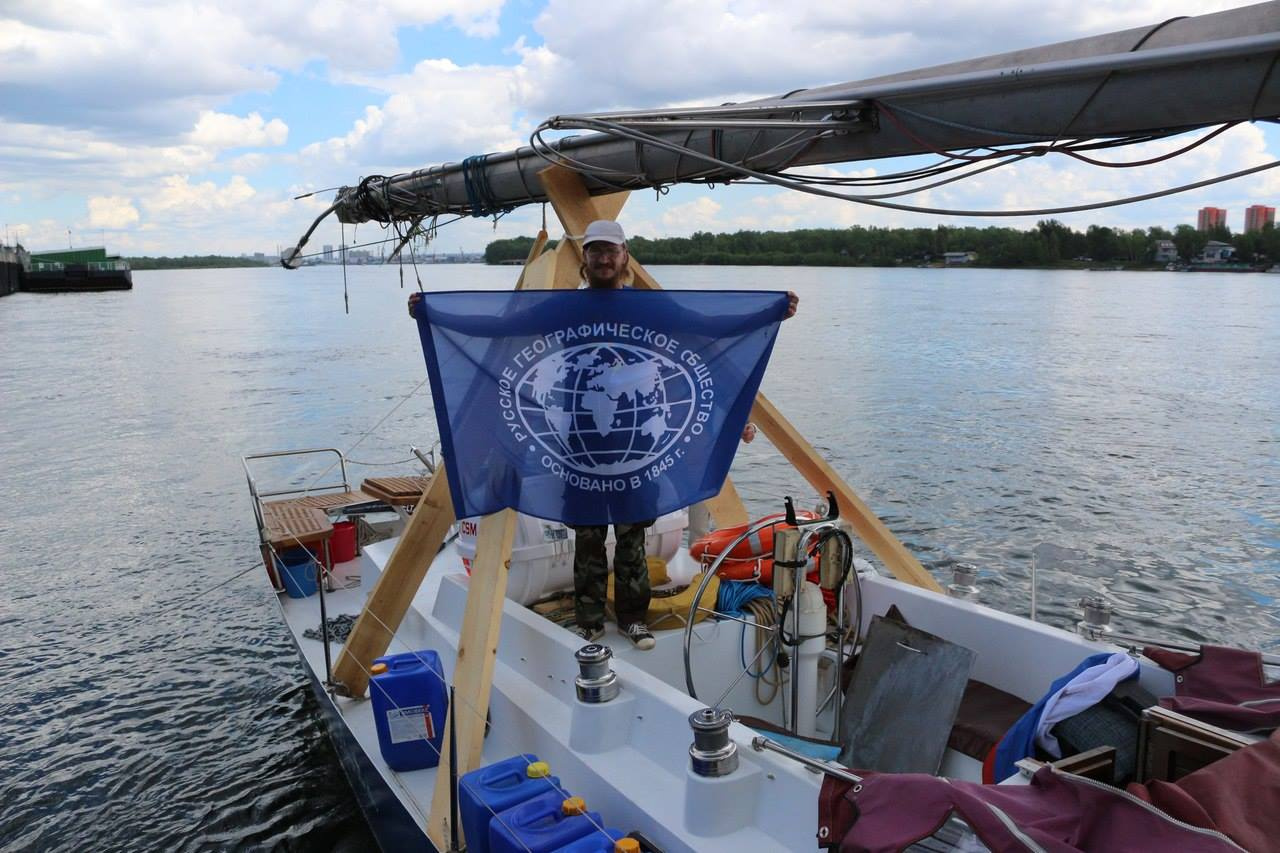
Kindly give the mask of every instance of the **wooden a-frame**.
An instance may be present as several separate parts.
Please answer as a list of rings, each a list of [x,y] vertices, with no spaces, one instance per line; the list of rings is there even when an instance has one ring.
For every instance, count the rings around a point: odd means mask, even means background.
[[[484,518],[480,525],[454,671],[454,699],[445,722],[446,741],[458,707],[467,711],[457,717],[457,775],[463,775],[479,765],[516,520],[515,512],[509,509]],[[340,694],[362,697],[367,689],[371,662],[385,652],[455,518],[443,465],[423,494],[333,668],[333,680]],[[764,395],[758,394],[750,417],[803,477],[820,493],[832,491],[858,536],[898,579],[936,592],[942,589],[908,550]],[[616,219],[629,193],[591,197],[577,173],[553,165],[538,174],[566,235],[582,235],[591,220]],[[578,239],[562,239],[554,251],[545,251],[546,231],[537,235],[515,289],[576,289],[583,255]],[[450,755],[441,755],[428,823],[428,836],[437,849],[448,849],[450,836],[449,792]],[[709,502],[711,513],[721,527],[747,523],[746,509],[728,478],[720,494]],[[629,264],[637,288],[661,289],[655,280],[633,256]]]

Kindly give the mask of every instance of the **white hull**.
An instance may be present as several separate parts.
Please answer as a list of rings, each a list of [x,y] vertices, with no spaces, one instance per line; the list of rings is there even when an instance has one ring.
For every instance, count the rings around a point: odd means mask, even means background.
[[[690,770],[688,716],[705,705],[685,693],[681,630],[659,631],[655,650],[638,652],[612,630],[601,640],[612,648],[622,694],[608,704],[584,705],[575,696],[577,637],[509,599],[505,602],[490,705],[492,727],[484,746],[483,765],[528,752],[548,761],[568,791],[585,799],[614,828],[640,831],[667,851],[815,850],[820,775],[783,756],[750,749],[756,732],[735,722],[730,730],[741,760],[738,771],[719,779],[699,777]],[[1085,656],[1116,648],[968,602],[958,601],[887,578],[863,574],[863,626],[895,604],[912,625],[975,651],[974,678],[1034,703],[1054,679],[1075,667]],[[365,759],[343,758],[375,833],[399,839],[388,843],[402,849],[406,814],[426,842],[425,828],[435,784],[435,769],[396,773],[381,758],[370,701],[321,695],[335,743],[342,753],[357,744]],[[452,677],[468,582],[456,551],[449,545],[437,557],[387,653],[432,649],[440,655],[447,679]],[[700,697],[711,702],[740,674],[741,624],[725,621],[700,623],[694,630],[692,659]],[[337,582],[359,573],[359,585],[326,594],[329,615],[358,613],[396,543],[392,540],[367,546],[361,558],[336,568]],[[323,681],[325,664],[322,642],[302,638],[303,630],[319,626],[317,599],[282,599],[283,613],[309,671]],[[767,708],[757,704],[751,679],[743,679],[721,705],[736,712],[779,721],[780,699]],[[982,770],[976,760],[948,749],[941,775],[978,781]],[[1142,684],[1158,696],[1172,693],[1172,676],[1142,659]],[[818,722],[820,733],[831,732],[831,709]],[[755,651],[748,631],[747,658]]]

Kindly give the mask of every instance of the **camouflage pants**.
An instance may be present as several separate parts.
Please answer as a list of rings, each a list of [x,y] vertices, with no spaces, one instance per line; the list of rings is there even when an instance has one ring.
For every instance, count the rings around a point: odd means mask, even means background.
[[[615,586],[615,615],[620,626],[645,620],[650,599],[650,587],[646,557],[645,530],[654,523],[650,521],[633,524],[615,524],[616,543],[614,562]],[[576,539],[574,561],[575,605],[576,620],[579,625],[600,626],[604,622],[609,568],[607,563],[606,542],[608,526],[575,526]]]

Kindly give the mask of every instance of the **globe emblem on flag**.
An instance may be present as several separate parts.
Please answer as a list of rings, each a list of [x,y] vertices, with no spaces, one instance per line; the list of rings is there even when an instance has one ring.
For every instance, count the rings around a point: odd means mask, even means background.
[[[696,386],[689,370],[662,353],[630,344],[610,342],[579,345],[555,352],[532,365],[518,382],[515,395],[518,413],[530,434],[555,458],[580,473],[604,476],[621,475],[642,469],[663,456],[683,436],[693,418]]]

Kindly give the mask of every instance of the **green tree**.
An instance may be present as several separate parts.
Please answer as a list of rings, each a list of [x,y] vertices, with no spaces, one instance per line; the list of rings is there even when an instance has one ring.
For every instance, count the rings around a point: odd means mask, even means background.
[[[1209,238],[1205,233],[1200,231],[1189,225],[1183,224],[1177,226],[1172,237],[1180,258],[1185,261],[1189,261],[1201,254]]]

